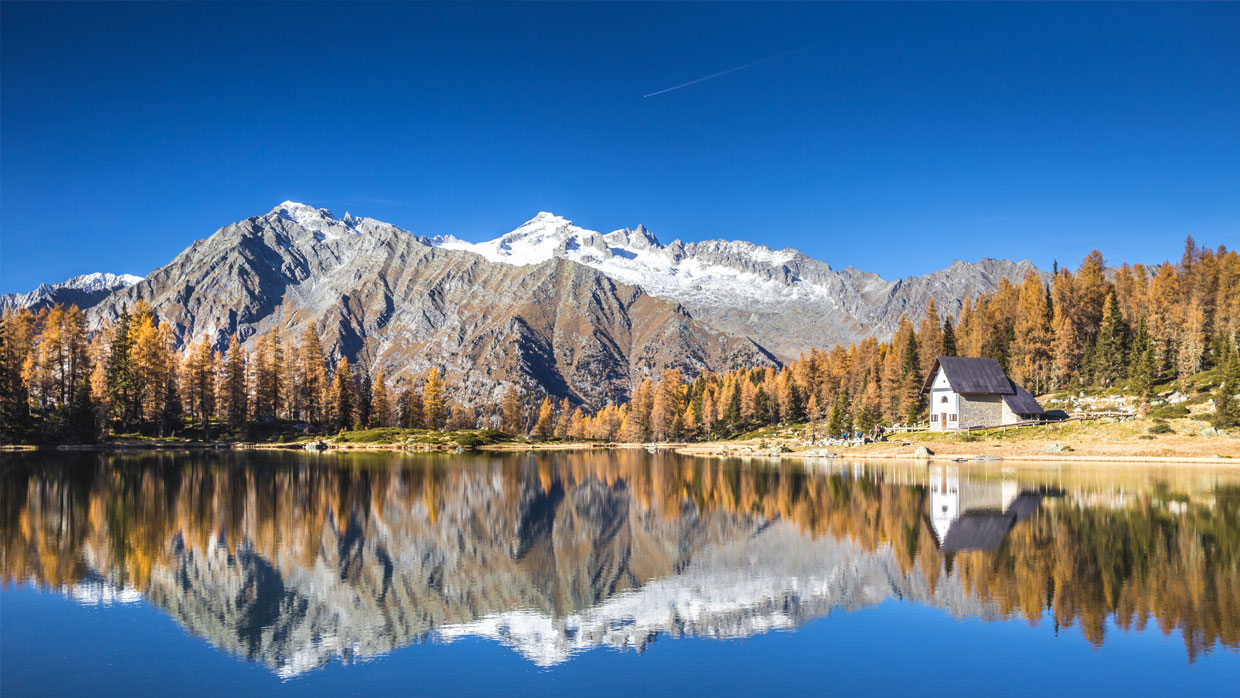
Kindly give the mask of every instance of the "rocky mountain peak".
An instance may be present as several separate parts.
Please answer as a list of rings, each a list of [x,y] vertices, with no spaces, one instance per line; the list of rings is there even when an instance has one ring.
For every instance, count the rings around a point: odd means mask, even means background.
[[[31,292],[0,295],[0,311],[25,307],[34,311],[59,303],[67,305],[73,304],[83,308],[89,307],[116,290],[127,288],[142,281],[143,277],[130,274],[117,274],[96,272],[76,276],[59,283],[43,283]]]

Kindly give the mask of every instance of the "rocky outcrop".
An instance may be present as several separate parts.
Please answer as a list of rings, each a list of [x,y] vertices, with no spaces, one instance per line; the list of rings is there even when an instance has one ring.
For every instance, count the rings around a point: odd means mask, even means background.
[[[679,368],[691,377],[702,371],[776,363],[772,356],[751,340],[713,330],[696,321],[683,307],[612,279],[594,269],[560,258],[525,267],[492,263],[473,254],[436,248],[391,224],[347,215],[337,220],[326,211],[288,202],[266,214],[230,225],[197,242],[140,283],[112,294],[89,311],[95,326],[114,320],[122,308],[145,300],[171,325],[180,346],[205,338],[222,348],[234,332],[243,343],[273,330],[297,337],[309,323],[316,326],[331,360],[344,356],[370,370],[384,369],[389,377],[413,377],[437,366],[445,373],[452,396],[466,403],[496,402],[507,382],[595,408],[627,398],[632,385],[667,368]]]
[[[58,304],[75,305],[84,309],[94,306],[116,290],[122,289],[141,281],[141,277],[127,274],[93,273],[73,277],[63,282],[52,284],[42,284],[34,290],[26,293],[0,295],[0,312],[24,308],[36,311]]]
[[[775,250],[749,242],[717,240],[686,243],[677,240],[665,246],[644,226],[603,234],[578,227],[564,218],[543,212],[508,234],[484,243],[469,243],[450,236],[431,238],[428,242],[447,249],[471,251],[492,261],[515,265],[533,264],[553,258],[565,258],[595,268],[622,282],[641,287],[650,294],[679,302],[697,319],[721,332],[748,337],[787,360],[809,349],[853,342],[873,335],[886,341],[895,331],[901,314],[918,321],[933,297],[941,313],[957,316],[965,298],[996,290],[1003,279],[1018,284],[1034,267],[1030,262],[984,259],[974,263],[958,261],[947,268],[930,274],[893,281],[850,267],[839,270],[793,249]]]
[[[1003,280],[1018,281],[1034,267],[1029,263],[986,259],[894,282],[849,267],[838,271],[793,249],[776,250],[746,242],[714,240],[664,245],[644,226],[604,234],[579,228],[564,218],[543,212],[507,235],[477,245],[449,237],[423,238],[388,223],[286,202],[267,213],[224,227],[142,279],[92,275],[92,284],[65,284],[2,298],[5,307],[37,307],[60,301],[88,308],[95,327],[114,320],[121,309],[143,299],[171,324],[180,347],[204,337],[222,349],[233,332],[245,343],[274,329],[294,335],[314,323],[333,361],[343,356],[372,371],[382,368],[389,377],[415,377],[438,365],[455,397],[465,403],[495,402],[507,382],[594,408],[626,398],[635,384],[668,368],[679,368],[690,378],[704,370],[723,371],[743,366],[772,365],[810,349],[892,334],[901,315],[919,319],[931,297],[945,313],[956,314],[964,298],[996,289]]]

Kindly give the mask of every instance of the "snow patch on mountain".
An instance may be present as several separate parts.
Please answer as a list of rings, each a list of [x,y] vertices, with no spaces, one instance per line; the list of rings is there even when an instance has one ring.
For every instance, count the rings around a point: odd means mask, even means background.
[[[649,294],[678,302],[699,320],[720,331],[749,338],[787,360],[810,348],[847,344],[873,335],[885,341],[893,334],[902,315],[918,322],[933,297],[940,313],[957,316],[964,298],[995,290],[1003,279],[1017,284],[1030,271],[1037,271],[1030,262],[984,259],[974,263],[956,261],[949,268],[923,276],[889,281],[875,274],[847,267],[839,271],[792,248],[776,250],[746,241],[714,240],[687,243],[677,240],[665,245],[644,226],[603,233],[575,226],[571,220],[542,211],[516,229],[491,241],[473,243],[449,236],[422,239],[430,245],[476,253],[491,261],[514,265],[533,265],[558,257],[587,265],[622,283],[638,286]]]
[[[75,276],[60,283],[42,284],[30,292],[0,295],[0,310],[22,308],[29,308],[34,310],[57,303],[74,304],[85,307],[86,303],[95,301],[114,291],[132,286],[142,281],[144,277],[130,274],[117,274],[98,272]]]
[[[810,284],[786,284],[779,269],[800,255],[793,249],[777,250],[747,242],[714,240],[687,244],[677,240],[664,246],[654,234],[641,225],[634,229],[621,229],[605,234],[579,227],[566,218],[547,212],[541,212],[511,232],[489,241],[474,244],[452,236],[429,237],[430,243],[443,248],[474,252],[491,261],[521,266],[537,264],[559,257],[590,266],[623,283],[640,286],[651,294],[680,301],[687,300],[722,302],[759,299],[764,300],[808,296],[829,299],[823,288]]]
[[[409,232],[391,224],[367,217],[356,217],[346,211],[343,217],[337,218],[327,208],[318,208],[302,203],[291,201],[284,201],[269,212],[268,216],[293,223],[315,234],[320,240],[345,235],[360,235],[381,230],[393,229],[405,233]]]

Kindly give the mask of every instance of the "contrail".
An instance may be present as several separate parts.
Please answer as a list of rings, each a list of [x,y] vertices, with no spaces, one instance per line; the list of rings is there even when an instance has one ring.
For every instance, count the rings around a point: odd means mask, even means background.
[[[643,95],[643,98],[659,95],[686,87],[752,67],[779,59],[786,56],[805,51],[808,47],[800,48],[739,66],[731,68],[709,75],[651,93]]]

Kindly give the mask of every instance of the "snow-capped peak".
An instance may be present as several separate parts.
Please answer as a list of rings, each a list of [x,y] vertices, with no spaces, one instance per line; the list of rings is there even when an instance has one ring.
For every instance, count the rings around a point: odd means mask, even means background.
[[[58,302],[82,306],[85,298],[93,297],[101,297],[111,292],[131,286],[143,280],[143,277],[130,274],[116,274],[96,272],[76,276],[59,283],[43,283],[31,292],[0,295],[0,310],[25,307],[35,309]]]
[[[356,217],[347,211],[342,218],[335,218],[330,210],[292,201],[285,201],[272,209],[268,215],[293,223],[317,235],[327,237],[349,234],[361,234],[375,228],[400,228],[366,217]]]
[[[324,208],[315,208],[306,204],[292,201],[285,201],[272,209],[271,213],[276,215],[286,220],[294,222],[308,230],[316,231],[325,228],[335,221],[330,211]]]
[[[131,286],[143,280],[143,277],[130,274],[115,274],[98,272],[76,276],[58,284],[50,285],[54,288],[70,288],[89,292],[107,289],[112,289],[123,286]]]
[[[686,244],[677,239],[666,246],[644,225],[620,229],[604,234],[576,226],[572,221],[549,212],[541,212],[511,232],[486,242],[472,243],[450,236],[432,238],[429,243],[444,248],[470,251],[481,255],[490,261],[516,265],[537,264],[557,257],[571,260],[594,268],[624,283],[640,286],[651,294],[683,302],[748,298],[787,299],[790,293],[819,293],[816,289],[790,289],[787,280],[791,273],[784,267],[800,254],[791,249],[777,251],[747,242],[716,240]]]

